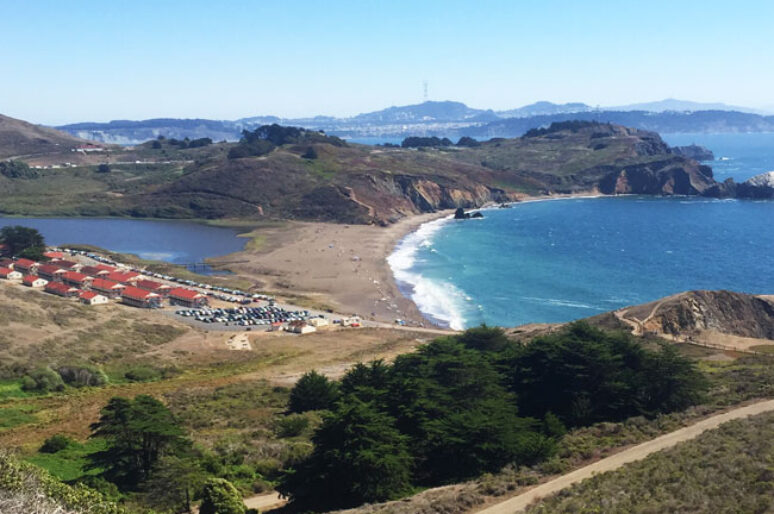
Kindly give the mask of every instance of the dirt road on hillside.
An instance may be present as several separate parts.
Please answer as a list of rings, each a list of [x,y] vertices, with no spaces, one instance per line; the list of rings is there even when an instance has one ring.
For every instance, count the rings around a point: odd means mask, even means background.
[[[633,447],[530,489],[526,492],[499,503],[477,511],[477,514],[511,514],[523,511],[532,503],[573,485],[597,474],[617,469],[625,464],[643,459],[653,453],[672,447],[679,443],[693,439],[708,430],[713,429],[726,422],[774,410],[774,400],[767,400],[736,409],[710,417],[694,424]]]

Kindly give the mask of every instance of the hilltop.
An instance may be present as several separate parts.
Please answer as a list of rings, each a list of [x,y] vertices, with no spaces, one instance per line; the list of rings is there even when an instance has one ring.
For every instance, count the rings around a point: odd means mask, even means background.
[[[0,159],[6,159],[14,157],[26,157],[63,152],[68,152],[73,148],[90,142],[74,136],[66,132],[33,124],[20,120],[2,115],[0,115]]]
[[[8,214],[118,216],[173,218],[210,218],[290,219],[367,224],[388,224],[409,215],[459,207],[474,208],[490,202],[515,201],[527,195],[562,194],[597,191],[607,194],[701,194],[715,185],[710,168],[674,153],[656,133],[597,122],[566,122],[513,139],[493,139],[482,143],[463,139],[460,144],[431,140],[431,146],[401,148],[348,144],[338,138],[310,130],[265,126],[246,133],[243,143],[213,143],[207,139],[188,141],[158,139],[132,148],[112,152],[110,162],[125,163],[113,165],[110,173],[100,173],[93,167],[37,171],[37,179],[0,177],[0,191],[4,192],[3,212]],[[280,134],[301,130],[295,136],[274,138],[272,130]]]

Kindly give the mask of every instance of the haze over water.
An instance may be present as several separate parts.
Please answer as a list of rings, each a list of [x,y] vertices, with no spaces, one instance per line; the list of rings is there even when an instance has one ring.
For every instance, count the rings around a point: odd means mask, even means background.
[[[444,220],[429,224],[405,239],[389,259],[398,280],[424,313],[438,321],[458,329],[484,323],[511,326],[534,322],[560,322],[586,317],[625,306],[651,301],[674,293],[694,289],[725,289],[753,293],[774,293],[774,202],[631,196],[543,201],[516,204],[512,208],[485,210],[485,219],[460,221]],[[741,181],[755,174],[773,169],[774,152],[760,142],[773,135],[753,135],[709,136],[708,146],[727,160],[710,163],[720,181],[731,175]],[[666,137],[671,144],[703,143],[698,134],[685,142]]]

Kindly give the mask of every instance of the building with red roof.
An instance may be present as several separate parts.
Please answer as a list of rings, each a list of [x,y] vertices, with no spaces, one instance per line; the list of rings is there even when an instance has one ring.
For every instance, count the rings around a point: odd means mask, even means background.
[[[149,291],[154,292],[163,296],[167,295],[171,288],[171,287],[167,285],[160,282],[149,280],[137,280],[134,285],[139,288]]]
[[[29,259],[19,258],[14,263],[14,269],[23,273],[32,273],[37,270],[38,263]]]
[[[157,308],[161,306],[162,297],[158,294],[131,286],[127,286],[121,293],[121,299],[124,304],[142,308]]]
[[[21,273],[12,269],[4,267],[0,267],[0,278],[8,280],[21,280],[23,276]]]
[[[93,278],[82,273],[74,271],[66,271],[61,275],[61,279],[64,284],[69,285],[75,287],[86,287],[92,282]]]
[[[7,255],[9,252],[9,248],[6,244],[0,243],[0,255]]]
[[[79,271],[84,274],[93,277],[98,277],[107,275],[111,271],[102,269],[96,266],[83,266]]]
[[[58,251],[47,251],[43,253],[43,256],[49,259],[62,259],[64,256],[64,252]]]
[[[91,283],[90,289],[110,298],[117,298],[121,296],[121,293],[127,286],[111,280],[99,278],[94,278]]]
[[[100,270],[111,272],[116,271],[116,268],[112,266],[105,264],[96,264],[94,267]]]
[[[26,286],[34,288],[41,288],[47,285],[48,281],[35,275],[27,275],[22,278],[22,283]]]
[[[179,287],[170,290],[168,294],[171,304],[175,305],[179,305],[191,308],[198,308],[207,304],[207,296],[194,290]]]
[[[76,296],[79,292],[78,288],[70,286],[60,282],[49,282],[44,286],[44,290],[49,293],[55,294],[59,296],[66,297],[71,297]]]
[[[69,270],[78,271],[82,266],[79,262],[72,261],[61,259],[57,259],[51,262],[57,265],[64,269]]]
[[[107,304],[109,299],[105,296],[93,291],[81,291],[79,294],[79,298],[81,302],[88,305],[92,305]]]
[[[67,270],[62,268],[57,264],[50,263],[52,264],[40,264],[37,269],[36,274],[41,277],[49,281],[58,280]]]
[[[139,280],[140,276],[138,273],[126,271],[114,271],[109,273],[104,277],[107,279],[126,284],[132,284],[138,280]]]

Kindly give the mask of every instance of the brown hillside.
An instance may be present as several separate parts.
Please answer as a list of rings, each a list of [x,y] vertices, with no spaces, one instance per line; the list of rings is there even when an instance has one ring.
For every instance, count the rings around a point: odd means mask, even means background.
[[[20,120],[2,115],[0,115],[0,159],[4,159],[20,157],[28,157],[68,151],[74,146],[85,144],[89,142],[58,130],[33,124]]]

